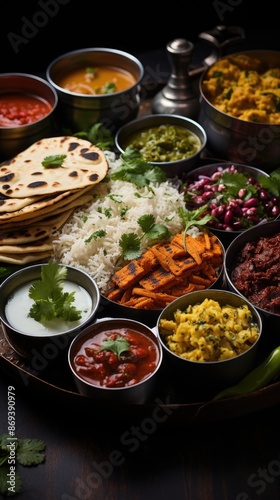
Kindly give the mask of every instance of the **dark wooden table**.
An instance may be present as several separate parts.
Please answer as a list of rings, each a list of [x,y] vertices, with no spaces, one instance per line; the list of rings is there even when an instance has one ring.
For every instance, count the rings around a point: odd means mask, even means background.
[[[11,377],[1,372],[0,387],[0,433],[7,433],[7,394],[9,385],[14,385],[16,405],[16,435],[22,438],[44,439],[46,446],[46,461],[37,467],[18,467],[23,483],[23,490],[16,498],[23,500],[82,500],[86,499],[103,500],[147,500],[151,499],[202,500],[278,500],[280,495],[280,436],[279,431],[280,405],[242,417],[197,425],[189,422],[184,426],[170,428],[149,418],[122,423],[115,421],[113,409],[107,419],[98,419],[98,405],[93,413],[88,414],[57,400],[53,401],[44,394],[19,385]]]
[[[42,390],[25,386],[0,367],[0,434],[7,433],[8,423],[8,388],[11,384],[15,389],[16,413],[16,435],[21,438],[43,439],[46,444],[46,459],[44,463],[35,467],[18,467],[23,483],[22,492],[14,498],[22,500],[159,500],[280,500],[280,404],[260,407],[258,411],[230,418],[199,422],[187,420],[186,425],[166,425],[149,417],[139,418],[133,416],[122,421],[111,410],[105,418],[93,401],[90,412],[65,402],[63,397],[52,398]],[[169,70],[165,51],[140,56],[145,67],[158,68],[158,58],[162,56],[160,69],[163,73]],[[274,47],[280,39],[275,36],[272,42],[264,38],[259,45],[270,44]],[[14,56],[15,62],[10,58],[8,63],[14,71],[21,58]],[[187,28],[180,33],[189,37]],[[211,21],[205,28],[213,27]],[[177,30],[174,36],[182,36]],[[229,16],[228,23],[234,24]]]

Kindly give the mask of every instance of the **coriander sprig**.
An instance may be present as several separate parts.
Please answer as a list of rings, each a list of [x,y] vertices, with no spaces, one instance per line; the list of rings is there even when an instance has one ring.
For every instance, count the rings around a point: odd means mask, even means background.
[[[124,338],[120,336],[114,340],[109,338],[104,340],[101,345],[99,351],[107,350],[111,351],[120,359],[121,353],[129,351],[130,347],[130,343]]]
[[[143,232],[142,236],[138,237],[135,233],[131,233],[123,234],[119,242],[120,246],[122,249],[122,257],[126,260],[131,260],[140,257],[142,252],[140,248],[141,239],[146,238],[148,246],[157,242],[160,241],[169,239],[170,233],[168,229],[165,225],[155,223],[155,217],[151,214],[145,214],[138,218],[137,222],[141,228]]]
[[[35,466],[45,462],[45,453],[46,445],[44,441],[39,439],[19,438],[14,437],[15,449],[15,463],[24,466]],[[17,469],[15,473],[15,485],[14,490],[9,489],[9,485],[7,479],[10,468],[8,464],[10,453],[11,437],[7,434],[2,434],[0,437],[0,493],[3,495],[10,496],[15,495],[21,491],[23,487],[22,479]]]
[[[49,260],[48,264],[42,266],[41,271],[41,280],[34,281],[29,290],[29,296],[35,302],[31,307],[28,315],[37,321],[42,322],[49,321],[55,318],[61,318],[66,321],[75,321],[81,318],[81,311],[77,310],[73,305],[75,292],[63,292],[63,283],[67,277],[67,268]]]
[[[120,180],[130,182],[139,187],[148,186],[152,183],[158,183],[165,182],[167,178],[166,173],[159,167],[145,161],[138,150],[130,146],[128,146],[120,156],[120,166],[111,174],[112,180]]]
[[[213,219],[213,218],[210,214],[202,215],[204,214],[207,207],[205,205],[195,210],[186,210],[179,206],[178,213],[181,219],[183,227],[184,227],[184,235],[186,235],[189,229],[194,226],[205,226],[209,221]],[[186,245],[184,240],[184,247],[186,251]]]

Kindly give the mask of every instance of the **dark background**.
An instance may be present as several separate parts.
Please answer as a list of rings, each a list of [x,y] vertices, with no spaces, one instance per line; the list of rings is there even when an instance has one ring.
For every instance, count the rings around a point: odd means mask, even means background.
[[[200,32],[213,29],[216,25],[241,26],[245,30],[247,48],[260,49],[280,49],[279,20],[275,10],[275,3],[270,0],[258,3],[247,0],[227,0],[172,2],[165,3],[131,2],[125,6],[123,2],[117,2],[112,6],[107,2],[95,2],[83,0],[30,0],[18,3],[12,0],[7,0],[1,8],[0,23],[0,72],[17,71],[29,73],[42,72],[52,60],[65,52],[87,47],[108,47],[124,50],[138,56],[150,51],[165,50],[166,44],[173,39],[181,37],[189,40],[196,44]]]

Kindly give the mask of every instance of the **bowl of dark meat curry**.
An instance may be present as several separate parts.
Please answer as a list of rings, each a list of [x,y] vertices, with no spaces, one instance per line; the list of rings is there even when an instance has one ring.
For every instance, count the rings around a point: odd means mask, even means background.
[[[263,318],[264,322],[277,328],[280,326],[280,220],[276,220],[261,224],[256,227],[250,228],[235,238],[226,250],[224,268],[227,285],[230,290],[236,292],[249,300],[256,308]]]

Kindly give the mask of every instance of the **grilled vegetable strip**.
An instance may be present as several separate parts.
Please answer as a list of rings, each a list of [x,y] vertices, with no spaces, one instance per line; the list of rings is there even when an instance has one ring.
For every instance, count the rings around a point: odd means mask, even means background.
[[[113,275],[109,290],[106,295],[108,299],[129,307],[152,309],[161,309],[177,297],[194,290],[204,289],[211,286],[216,280],[222,266],[223,257],[222,248],[216,237],[204,230],[195,237],[184,233],[175,235],[168,243],[157,243],[152,246],[138,258],[131,261]],[[188,243],[185,250],[185,239]]]

